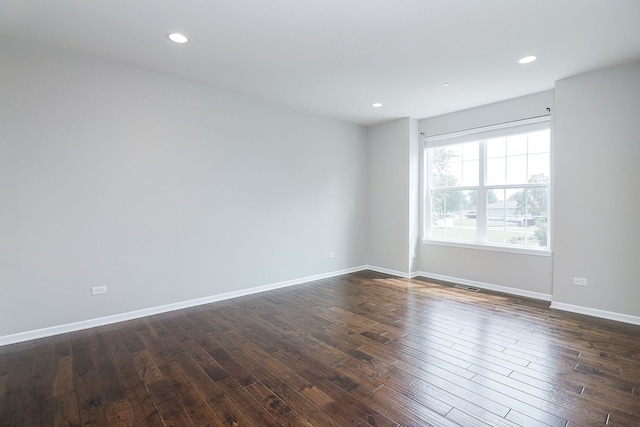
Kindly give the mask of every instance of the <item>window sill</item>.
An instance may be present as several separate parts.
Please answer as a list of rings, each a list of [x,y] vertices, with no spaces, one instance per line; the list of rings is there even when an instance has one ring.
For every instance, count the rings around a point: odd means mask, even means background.
[[[510,247],[479,243],[465,242],[458,242],[438,240],[428,239],[423,239],[422,243],[426,245],[456,247],[460,248],[484,250],[500,252],[520,254],[539,256],[547,257],[551,256],[553,252],[547,249],[534,249],[522,247]]]

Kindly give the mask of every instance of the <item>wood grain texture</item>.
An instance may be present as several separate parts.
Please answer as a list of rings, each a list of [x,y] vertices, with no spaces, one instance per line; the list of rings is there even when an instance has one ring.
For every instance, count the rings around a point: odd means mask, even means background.
[[[479,426],[513,427],[518,426],[640,426],[640,327],[552,310],[548,303],[486,291],[475,293],[422,279],[405,280],[367,271],[92,329],[0,347],[0,426],[302,426]]]

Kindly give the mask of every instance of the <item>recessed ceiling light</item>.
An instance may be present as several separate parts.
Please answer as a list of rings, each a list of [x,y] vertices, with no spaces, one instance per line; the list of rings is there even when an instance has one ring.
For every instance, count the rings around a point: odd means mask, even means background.
[[[538,58],[535,56],[528,56],[521,58],[519,61],[520,64],[525,64],[530,63],[536,60]]]
[[[183,44],[188,42],[189,40],[185,35],[178,33],[170,33],[168,36],[169,39],[174,42],[179,44]]]
[[[375,102],[377,103],[373,103],[372,106],[372,107],[376,108],[379,108],[383,106],[383,104],[379,102]]]
[[[442,87],[450,87],[451,85],[451,83],[444,83],[443,82]]]

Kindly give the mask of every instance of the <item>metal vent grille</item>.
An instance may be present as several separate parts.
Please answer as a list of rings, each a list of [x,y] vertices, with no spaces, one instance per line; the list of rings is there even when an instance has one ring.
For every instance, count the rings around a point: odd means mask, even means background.
[[[461,289],[473,292],[479,292],[480,290],[480,288],[473,287],[464,285],[454,285],[455,288]]]

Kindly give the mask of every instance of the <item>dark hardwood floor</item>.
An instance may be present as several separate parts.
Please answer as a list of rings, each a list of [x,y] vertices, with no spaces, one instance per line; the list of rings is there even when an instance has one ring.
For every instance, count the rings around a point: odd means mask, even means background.
[[[418,279],[409,281],[367,271],[278,290],[73,333],[0,347],[0,425],[7,426],[362,426],[603,426],[640,426],[640,327],[550,310],[548,303],[483,291],[476,293]]]

